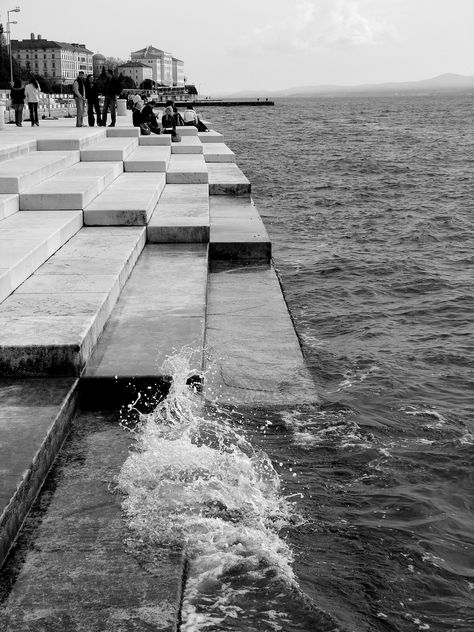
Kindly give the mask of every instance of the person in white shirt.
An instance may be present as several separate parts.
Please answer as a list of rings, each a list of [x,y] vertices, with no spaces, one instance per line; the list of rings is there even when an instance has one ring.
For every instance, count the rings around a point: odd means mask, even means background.
[[[38,115],[38,104],[41,91],[40,92],[40,87],[36,79],[33,76],[25,88],[25,97],[27,101],[30,113],[31,126],[39,126]]]

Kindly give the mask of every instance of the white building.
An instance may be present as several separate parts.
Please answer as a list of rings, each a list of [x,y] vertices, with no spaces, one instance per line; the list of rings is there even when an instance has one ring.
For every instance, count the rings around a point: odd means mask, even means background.
[[[67,84],[73,83],[79,72],[83,70],[86,75],[93,73],[92,51],[88,50],[84,44],[59,42],[60,41],[43,39],[41,35],[35,36],[33,32],[28,40],[11,40],[12,55],[19,65],[29,70],[31,74],[41,75],[53,82]]]
[[[152,68],[152,79],[156,82],[164,86],[181,85],[174,83],[173,66],[173,55],[150,45],[146,47],[131,53],[131,57],[132,61],[139,61],[147,65]],[[182,61],[177,60],[175,73],[176,77],[182,74],[182,85],[184,85],[184,65]]]
[[[146,79],[152,79],[153,72],[151,67],[139,61],[130,61],[117,67],[117,71],[119,75],[122,74],[125,76],[131,77],[135,82],[135,83],[138,88],[142,82]]]
[[[182,87],[185,85],[184,78],[184,65],[183,61],[176,58],[172,56],[172,76],[173,86]]]

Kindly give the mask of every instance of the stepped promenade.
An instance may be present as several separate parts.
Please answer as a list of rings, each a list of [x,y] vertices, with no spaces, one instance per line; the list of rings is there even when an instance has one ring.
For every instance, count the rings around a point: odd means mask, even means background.
[[[313,400],[313,388],[273,265],[269,237],[251,197],[251,184],[239,167],[221,132],[198,133],[194,127],[178,128],[183,142],[171,144],[169,136],[140,136],[127,111],[114,128],[76,128],[72,119],[42,120],[39,128],[6,126],[0,130],[0,566],[0,632],[62,631],[176,630],[181,619],[182,589],[187,579],[185,553],[164,547],[153,561],[123,544],[129,536],[121,510],[121,497],[110,490],[131,445],[130,435],[118,425],[119,409],[141,397],[136,407],[147,413],[166,393],[172,377],[164,368],[166,357],[192,348],[195,372],[205,374],[201,397],[227,405],[283,404]]]

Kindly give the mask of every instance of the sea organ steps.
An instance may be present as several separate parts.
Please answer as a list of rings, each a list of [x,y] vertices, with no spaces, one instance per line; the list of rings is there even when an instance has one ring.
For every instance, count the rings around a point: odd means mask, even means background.
[[[206,319],[212,318],[217,331],[210,349],[217,366],[220,360],[219,346],[229,335],[224,314],[231,314],[241,302],[240,292],[244,292],[251,276],[246,276],[236,287],[239,295],[232,296],[232,275],[239,273],[241,250],[237,244],[245,243],[246,229],[249,243],[257,243],[253,256],[248,245],[242,256],[246,263],[258,261],[259,265],[246,267],[247,272],[270,275],[271,281],[265,284],[270,295],[281,291],[270,264],[271,246],[262,225],[258,225],[250,196],[250,184],[240,171],[214,170],[215,199],[207,182],[192,182],[191,171],[184,170],[184,183],[166,183],[147,226],[84,227],[24,284],[5,301],[7,311],[33,302],[38,310],[37,316],[32,311],[30,322],[42,322],[41,314],[60,313],[64,306],[83,304],[88,312],[87,334],[82,329],[83,343],[69,346],[65,365],[71,373],[69,378],[20,378],[15,370],[15,378],[4,377],[0,386],[0,399],[5,402],[15,385],[17,401],[9,404],[16,409],[22,392],[34,392],[33,384],[38,387],[30,399],[32,409],[42,404],[44,383],[57,385],[57,401],[49,408],[42,430],[32,438],[30,449],[7,476],[10,486],[1,497],[3,505],[2,520],[10,520],[10,530],[3,542],[3,554],[7,551],[41,482],[41,474],[34,483],[20,484],[31,479],[39,455],[46,464],[41,471],[46,471],[67,431],[64,409],[71,416],[76,403],[79,378],[87,398],[95,400],[96,405],[106,394],[114,401],[130,379],[136,377],[138,387],[144,380],[170,377],[163,375],[159,365],[164,356],[185,342],[203,349]],[[132,235],[133,231],[139,236],[133,253],[122,267],[122,272],[101,269],[97,263],[101,257],[90,257],[93,232],[103,247],[102,256],[109,252],[111,236]],[[17,583],[18,589],[6,603],[13,629],[23,630],[30,613],[23,612],[26,597],[39,591],[30,580],[28,590],[25,585],[35,563],[28,559]],[[258,339],[261,348],[268,344],[261,332],[273,315],[275,302],[267,299],[259,286],[260,317],[252,318],[251,339]],[[259,375],[259,359],[251,350],[238,356],[240,374]],[[219,390],[222,384],[210,383],[206,393],[214,397],[213,388],[220,393],[222,401],[232,401],[241,386],[237,380],[231,394]],[[293,329],[293,340],[289,331],[283,347],[287,353],[289,344],[293,344],[292,362],[295,366],[303,361]],[[270,370],[265,375],[266,382],[261,390],[267,399],[274,388],[280,388],[285,366],[284,361],[277,381],[269,381]],[[226,258],[237,263],[237,269],[213,270],[209,256]],[[20,422],[16,436],[20,444],[26,430],[33,422],[26,409],[19,412]],[[47,361],[38,372],[47,374],[64,373],[64,368],[57,370],[64,359],[59,353],[56,361]],[[41,367],[41,352],[28,356],[28,351],[19,364],[24,367]],[[207,229],[192,234],[189,221],[194,213],[204,228],[207,215]],[[182,559],[171,563],[174,574],[173,585],[178,586],[182,572]],[[249,340],[245,333],[246,317],[239,309],[242,330],[238,343],[248,347]],[[176,205],[175,225],[170,227],[173,195],[178,201],[182,195],[185,201]],[[237,368],[230,358],[225,367],[221,365],[217,374],[232,373]],[[214,204],[223,194],[232,195],[234,204]],[[282,351],[276,343],[268,352],[264,361],[271,364],[271,353]],[[242,212],[246,220],[232,221],[226,216]],[[134,268],[135,259],[144,245],[146,231],[150,243],[144,249]],[[125,175],[120,170],[103,191]],[[278,303],[279,312],[284,321],[286,305]],[[258,400],[258,389],[254,389],[250,402]],[[197,201],[197,211],[192,209],[192,197]],[[49,577],[58,572],[53,563]],[[124,288],[123,282],[129,273],[131,278]],[[175,602],[179,603],[179,590],[175,590]],[[156,145],[140,142],[139,148]],[[165,629],[174,630],[173,620]],[[71,301],[66,300],[69,293],[76,297]],[[231,319],[233,336],[236,320]],[[246,304],[250,304],[253,298],[246,296]],[[225,237],[226,229],[235,235]],[[227,242],[230,252],[224,257]],[[9,451],[8,440],[2,449]],[[225,280],[223,294],[220,279]],[[198,173],[204,172],[200,161]],[[151,345],[149,332],[156,343]],[[208,304],[208,291],[213,300]],[[212,254],[213,241],[217,250]],[[113,312],[110,307],[118,300]],[[19,211],[23,215],[34,211]],[[191,156],[184,154],[184,162]],[[150,296],[150,305],[144,304]],[[183,154],[170,155],[181,158]],[[265,240],[269,244],[262,249]],[[20,478],[19,471],[26,472]],[[140,370],[141,359],[145,360]]]

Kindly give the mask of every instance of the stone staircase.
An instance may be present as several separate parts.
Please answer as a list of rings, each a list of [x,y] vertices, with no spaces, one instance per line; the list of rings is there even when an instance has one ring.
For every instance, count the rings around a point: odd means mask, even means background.
[[[311,384],[271,260],[271,243],[250,195],[250,182],[235,163],[235,157],[218,132],[199,133],[193,128],[181,128],[182,143],[171,144],[169,136],[138,136],[138,130],[119,117],[117,128],[74,128],[70,122],[46,121],[39,128],[0,132],[0,566],[6,557],[63,442],[80,399],[81,409],[117,407],[146,386],[161,396],[172,378],[161,371],[164,358],[186,345],[196,350],[196,367],[205,368],[206,331],[208,361],[218,363],[226,355],[221,371],[216,371],[203,393],[212,400],[219,391],[229,403],[253,380],[252,394],[246,402],[285,400],[310,391]],[[12,592],[8,631],[36,629],[28,625]],[[290,388],[289,371],[298,377],[299,390]],[[280,368],[274,375],[269,368],[274,357]],[[215,261],[229,264],[222,270],[214,270]]]

